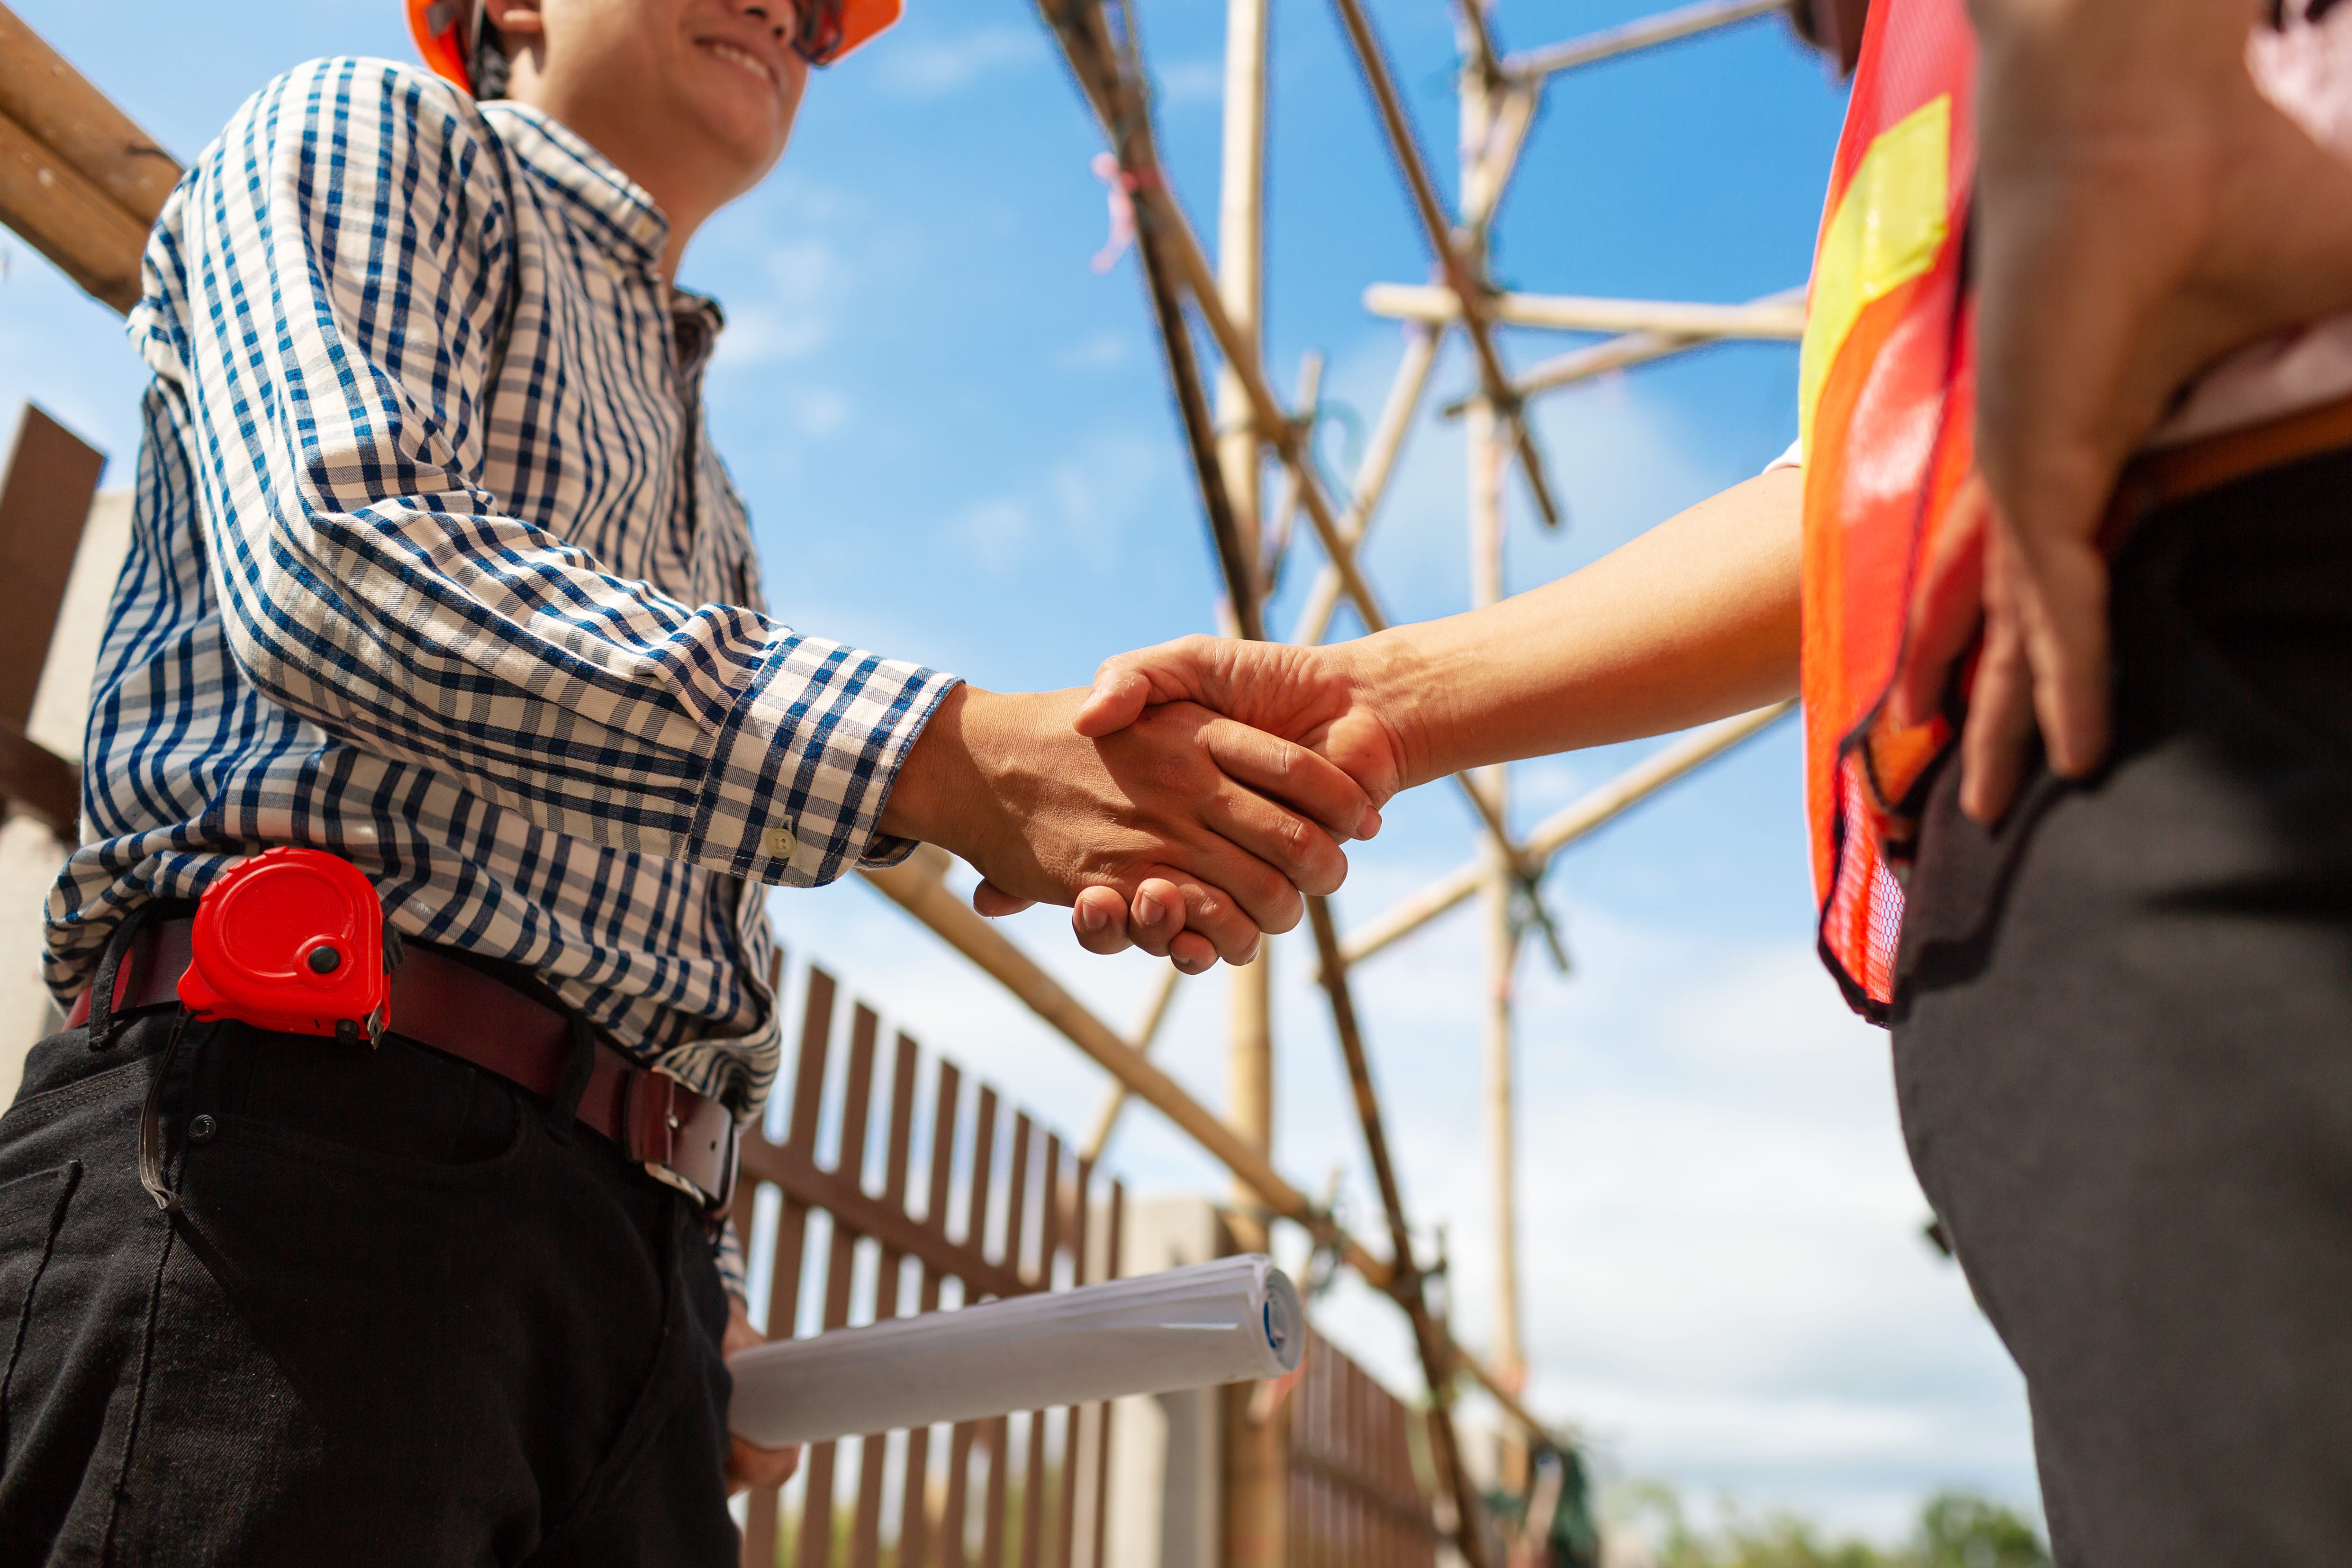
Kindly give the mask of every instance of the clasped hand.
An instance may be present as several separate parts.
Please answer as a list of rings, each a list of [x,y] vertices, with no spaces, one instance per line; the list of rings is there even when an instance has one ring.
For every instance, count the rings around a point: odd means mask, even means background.
[[[1188,701],[1167,701],[1126,714],[1118,723],[1079,724],[1087,691],[1003,695],[962,686],[944,699],[901,769],[883,814],[883,831],[933,842],[962,857],[983,873],[973,904],[985,915],[1008,914],[1039,900],[1072,904],[1078,942],[1090,952],[1110,953],[1137,944],[1190,972],[1254,958],[1263,933],[1292,930],[1304,915],[1303,895],[1335,891],[1348,871],[1340,843],[1378,831],[1377,804],[1347,772],[1301,743]]]

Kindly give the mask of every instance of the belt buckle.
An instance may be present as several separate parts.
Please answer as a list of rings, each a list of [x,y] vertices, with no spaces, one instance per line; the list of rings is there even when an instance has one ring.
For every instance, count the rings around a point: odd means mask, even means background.
[[[625,1124],[628,1136],[627,1153],[656,1179],[693,1197],[709,1218],[723,1218],[731,1205],[740,1165],[740,1130],[732,1114],[719,1100],[696,1095],[701,1108],[694,1121],[698,1130],[715,1114],[722,1124],[723,1148],[715,1163],[719,1190],[713,1192],[678,1168],[676,1159],[680,1133],[687,1131],[678,1105],[683,1087],[667,1074],[654,1069],[643,1071],[632,1086]]]

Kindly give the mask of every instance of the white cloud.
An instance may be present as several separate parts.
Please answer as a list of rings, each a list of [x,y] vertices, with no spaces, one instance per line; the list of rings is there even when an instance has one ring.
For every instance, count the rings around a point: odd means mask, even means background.
[[[847,425],[855,407],[848,396],[830,387],[810,386],[790,389],[784,395],[785,407],[792,423],[803,435],[821,438],[836,434]]]
[[[1030,508],[1015,499],[1001,497],[978,503],[956,514],[948,524],[950,533],[984,570],[994,576],[1005,576],[1019,565],[1035,531]]]
[[[1126,334],[1116,331],[1102,331],[1063,349],[1054,357],[1056,366],[1066,371],[1094,373],[1118,368],[1129,362],[1134,352],[1133,341]]]
[[[1153,500],[1155,489],[1170,481],[1170,467],[1162,443],[1132,432],[1097,431],[1017,492],[989,499],[955,514],[946,525],[946,535],[989,574],[1002,575],[1035,562],[1039,551],[1059,551],[1098,571],[1117,565],[1119,542]]]
[[[850,271],[835,243],[824,237],[809,237],[770,244],[761,250],[760,260],[761,283],[757,292],[746,294],[740,288],[729,306],[729,326],[719,342],[715,363],[730,370],[805,360],[827,342],[845,306]]]
[[[1164,102],[1183,104],[1222,101],[1225,66],[1217,58],[1176,61],[1153,70],[1153,83],[1159,98]]]
[[[954,37],[909,37],[894,41],[885,58],[882,80],[890,90],[903,98],[928,99],[952,94],[999,70],[1020,68],[1044,59],[1046,47],[1037,28],[1003,26],[987,27]]]

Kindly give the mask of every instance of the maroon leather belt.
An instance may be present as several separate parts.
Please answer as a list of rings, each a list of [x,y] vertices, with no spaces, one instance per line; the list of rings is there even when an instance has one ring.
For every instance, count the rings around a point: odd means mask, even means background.
[[[390,1033],[488,1070],[550,1101],[555,1100],[576,1045],[572,1019],[507,984],[432,950],[412,944],[390,978]],[[656,1070],[635,1065],[600,1042],[577,1111],[579,1121],[611,1141],[657,1179],[686,1191],[716,1215],[732,1200],[737,1151],[735,1119],[722,1103],[698,1094]],[[191,961],[193,921],[180,919],[153,921],[137,932],[119,971],[112,1003],[114,1011],[178,1003],[177,983]],[[68,1016],[68,1027],[86,1024],[91,1001],[86,991]]]

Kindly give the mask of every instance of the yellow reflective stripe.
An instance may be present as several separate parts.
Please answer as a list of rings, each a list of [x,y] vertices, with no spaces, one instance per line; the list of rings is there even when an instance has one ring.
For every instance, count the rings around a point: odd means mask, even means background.
[[[1801,363],[1801,441],[1810,456],[1815,412],[1830,368],[1864,307],[1930,268],[1947,239],[1952,101],[1946,93],[1884,132],[1865,153],[1824,232],[1816,263]]]

